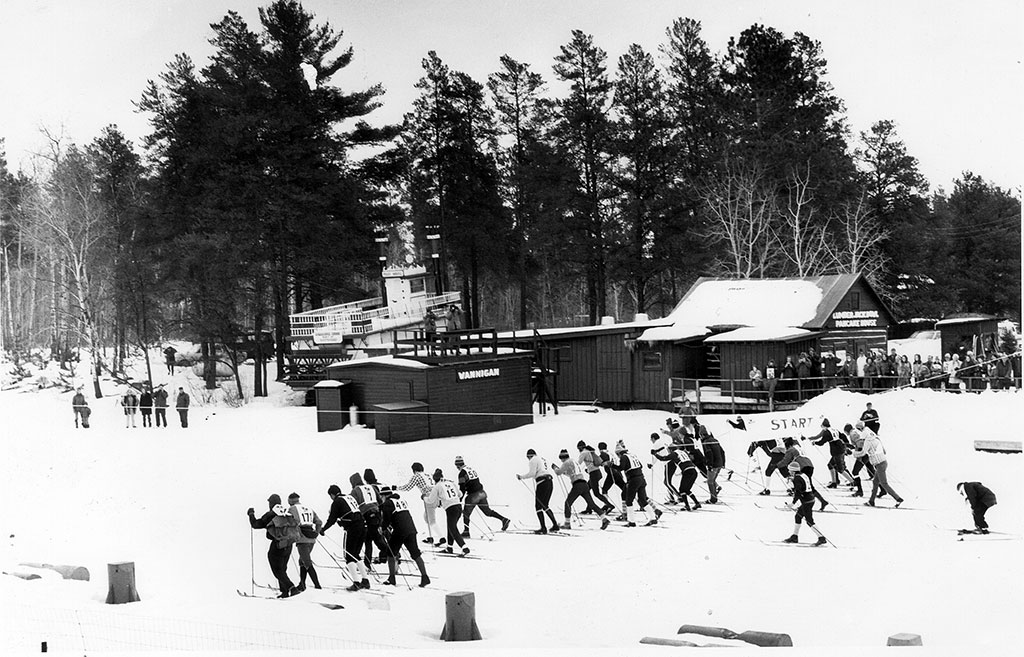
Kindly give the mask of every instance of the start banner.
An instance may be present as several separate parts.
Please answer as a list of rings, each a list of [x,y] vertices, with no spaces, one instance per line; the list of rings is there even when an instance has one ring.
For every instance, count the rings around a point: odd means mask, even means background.
[[[813,413],[797,411],[775,412],[761,413],[741,416],[744,421],[747,432],[753,440],[790,437],[808,436],[819,433],[824,416],[819,413]]]

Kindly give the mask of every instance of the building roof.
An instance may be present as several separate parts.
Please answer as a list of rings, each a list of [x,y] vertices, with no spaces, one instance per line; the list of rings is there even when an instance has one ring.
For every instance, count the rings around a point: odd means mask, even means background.
[[[682,324],[675,324],[668,326],[659,326],[645,329],[641,335],[637,338],[638,341],[649,342],[676,342],[705,336],[710,332],[708,328],[704,326],[697,326]]]
[[[677,323],[723,326],[798,327],[808,329],[822,329],[847,293],[862,277],[858,273],[799,278],[745,279],[699,278],[677,305],[668,318]],[[878,303],[893,321],[892,314],[881,300],[874,294]],[[875,294],[870,285],[865,281],[866,288]]]
[[[1002,318],[992,315],[980,313],[955,313],[945,317],[941,320],[934,323],[936,327],[964,323],[974,323],[992,321],[999,322]]]
[[[580,335],[611,334],[638,330],[661,326],[670,326],[673,322],[667,318],[661,319],[590,326],[554,328],[546,328],[536,329],[536,333],[542,337],[566,337]],[[497,338],[501,340],[516,339],[528,340],[534,336],[534,330],[526,329],[512,331],[505,331],[497,333]]]
[[[745,327],[721,333],[708,337],[703,341],[708,343],[729,342],[788,342],[801,339],[811,335],[811,331],[804,329],[785,327],[757,326],[759,327]]]

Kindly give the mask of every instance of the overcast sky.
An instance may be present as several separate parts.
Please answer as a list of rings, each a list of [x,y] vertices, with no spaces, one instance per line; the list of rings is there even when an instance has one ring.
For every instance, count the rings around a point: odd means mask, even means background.
[[[504,53],[528,63],[550,80],[552,59],[575,28],[588,32],[609,55],[609,69],[632,42],[655,52],[673,18],[690,17],[703,22],[705,40],[714,52],[724,52],[728,40],[755,22],[773,26],[788,35],[799,30],[822,44],[831,83],[846,105],[850,128],[855,135],[879,119],[891,119],[932,186],[950,188],[952,180],[968,169],[1003,187],[1017,190],[1021,185],[1022,118],[1024,114],[1021,89],[1021,0],[953,1],[948,0],[807,2],[703,0],[699,1],[513,0],[306,0],[306,8],[344,32],[343,43],[354,47],[356,60],[331,81],[342,89],[359,89],[380,82],[387,90],[384,107],[373,114],[372,122],[398,122],[410,106],[423,55],[433,48],[449,66],[484,82]],[[39,127],[63,131],[69,139],[83,144],[92,140],[103,126],[114,123],[136,144],[147,131],[146,119],[132,108],[148,79],[155,79],[175,53],[186,52],[201,66],[209,52],[210,25],[233,8],[258,30],[258,7],[269,3],[244,0],[0,0],[0,129],[11,169],[29,168],[31,153],[42,149]]]

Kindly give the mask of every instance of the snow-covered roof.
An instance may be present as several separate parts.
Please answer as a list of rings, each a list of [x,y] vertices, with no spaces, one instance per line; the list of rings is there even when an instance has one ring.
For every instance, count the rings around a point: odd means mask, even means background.
[[[719,342],[751,342],[774,341],[788,341],[801,338],[812,334],[812,332],[805,329],[786,327],[759,326],[741,328],[707,337],[704,342],[710,343]]]
[[[649,327],[666,326],[671,325],[672,321],[667,318],[662,319],[591,326],[551,328],[536,329],[536,333],[542,337],[547,337],[604,332],[615,332],[645,329]],[[496,338],[501,339],[519,338],[528,339],[534,335],[534,330],[526,329],[499,332]]]
[[[332,369],[358,366],[377,363],[377,364],[414,369],[426,369],[431,367],[431,365],[411,358],[403,358],[392,355],[383,355],[364,358],[360,358],[334,363],[327,366],[327,369]],[[409,353],[405,355],[413,355]]]
[[[715,326],[766,326],[820,329],[825,327],[833,313],[853,286],[862,279],[857,273],[814,277],[763,279],[734,279],[704,278],[698,279],[667,318],[676,323]],[[891,314],[880,299],[875,300],[891,318]],[[864,283],[868,290],[873,292],[869,284]]]
[[[649,342],[675,342],[706,335],[710,332],[707,327],[682,324],[674,324],[670,326],[659,326],[646,329],[637,339],[638,341]]]
[[[997,321],[1002,319],[993,315],[977,313],[959,313],[947,317],[935,323],[935,327],[966,323],[975,323],[989,321]]]

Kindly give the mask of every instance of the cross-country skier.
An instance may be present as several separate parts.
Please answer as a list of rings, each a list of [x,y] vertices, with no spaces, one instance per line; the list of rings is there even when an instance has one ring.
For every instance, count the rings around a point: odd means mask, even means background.
[[[511,523],[509,519],[491,509],[488,503],[487,495],[475,470],[466,465],[462,457],[456,456],[454,463],[458,471],[458,485],[464,496],[463,522],[464,528],[461,535],[468,538],[470,534],[469,528],[471,515],[474,509],[478,507],[485,516],[497,519],[501,522],[501,531],[505,531]]]
[[[607,528],[609,521],[605,516],[605,510],[599,507],[594,503],[587,480],[577,463],[571,459],[567,449],[562,449],[559,454],[560,465],[551,464],[551,467],[555,474],[567,476],[570,480],[570,489],[566,497],[564,508],[565,527],[571,527],[572,506],[576,499],[582,497],[587,505],[587,511],[598,514],[602,518],[601,527],[602,531]]]
[[[692,498],[694,505],[693,510],[700,509],[701,505],[692,491],[692,487],[698,476],[697,470],[682,447],[678,445],[672,445],[667,456],[655,455],[655,458],[672,463],[680,470],[681,478],[678,493],[686,511],[691,510],[688,498]]]
[[[616,442],[615,450],[619,462],[612,461],[609,466],[624,473],[626,485],[623,501],[628,528],[637,526],[633,519],[632,504],[636,500],[640,510],[646,514],[646,507],[649,501],[646,492],[646,480],[643,473],[643,465],[635,455],[629,453],[622,440]],[[655,517],[645,524],[650,525],[656,524],[661,515],[661,511],[654,509]]]
[[[427,527],[428,535],[422,542],[429,544],[435,544],[434,535],[438,537],[437,546],[443,546],[446,541],[437,524],[436,517],[437,506],[427,505],[425,499],[434,485],[424,473],[424,466],[418,462],[414,462],[411,467],[412,475],[407,483],[395,488],[399,491],[409,491],[415,488],[419,491],[420,497],[424,504],[424,517]]]
[[[453,553],[453,546],[456,542],[462,549],[463,554],[467,554],[471,551],[465,544],[458,527],[462,512],[462,506],[460,502],[459,493],[454,483],[444,478],[442,470],[436,469],[433,476],[434,485],[426,499],[426,503],[441,507],[444,511],[446,518],[447,541],[448,545],[443,550],[449,554]]]
[[[288,498],[289,507],[288,512],[298,521],[299,533],[295,546],[299,554],[300,574],[300,583],[291,591],[292,595],[300,593],[306,589],[306,580],[308,575],[316,589],[322,589],[311,557],[311,553],[322,526],[322,522],[314,510],[302,504],[298,493],[292,492]]]
[[[866,456],[859,456],[854,456],[855,461],[852,471],[854,491],[851,497],[863,497],[863,490],[861,480],[858,473],[865,467],[869,477],[874,477],[874,467]],[[861,449],[864,443],[864,437],[859,429],[848,423],[844,427],[844,433],[851,448],[851,454],[855,454],[857,450]],[[859,427],[863,429],[863,422],[858,422]]]
[[[804,453],[797,440],[788,436],[783,440],[787,450],[779,464],[780,469],[784,467],[788,469],[789,465],[795,462],[801,472],[805,473],[809,477],[813,477],[814,469],[813,462]],[[813,487],[811,489],[813,496],[821,502],[820,510],[824,510],[828,503],[820,493]]]
[[[675,505],[680,494],[671,481],[675,471],[675,464],[666,458],[669,452],[669,448],[672,444],[671,434],[663,431],[661,435],[653,433],[649,436],[652,444],[650,452],[653,460],[652,465],[652,477],[656,481],[660,481],[664,484],[667,494],[666,504]]]
[[[700,425],[694,417],[693,425],[698,436],[700,438],[707,470],[707,483],[710,497],[707,501],[708,504],[716,504],[718,500],[717,496],[721,489],[717,484],[717,477],[720,471],[725,467],[726,461],[725,451],[718,441],[705,425]]]
[[[749,446],[747,451],[748,457],[753,457],[755,450],[759,448],[763,450],[769,458],[769,462],[764,471],[764,481],[765,489],[758,494],[762,495],[771,495],[770,487],[771,475],[777,471],[785,483],[786,481],[786,472],[779,467],[779,464],[785,455],[786,449],[781,439],[777,438],[771,438],[766,440],[752,441]]]
[[[298,538],[298,523],[281,503],[280,495],[272,494],[267,498],[269,510],[259,518],[255,517],[254,509],[250,507],[247,511],[251,528],[256,529],[265,529],[267,538],[270,542],[267,556],[271,570],[278,582],[280,591],[279,598],[288,598],[291,594],[293,584],[287,573],[287,568],[292,550],[292,546]]]
[[[365,483],[359,473],[353,473],[349,480],[352,486],[351,497],[356,500],[360,512],[363,516],[366,527],[366,534],[364,548],[364,563],[368,570],[373,559],[373,545],[377,546],[381,554],[386,557],[385,549],[386,545],[380,533],[381,524],[379,495],[376,488],[372,485]]]
[[[417,542],[417,531],[408,504],[395,492],[389,487],[381,488],[382,504],[382,522],[384,527],[391,528],[387,546],[388,550],[387,560],[389,576],[384,585],[396,585],[397,559],[400,550],[403,545],[418,568],[421,576],[419,587],[424,587],[431,584]]]
[[[366,538],[366,529],[365,520],[359,510],[359,503],[351,496],[343,493],[338,485],[331,485],[327,492],[332,501],[328,518],[320,531],[321,536],[337,522],[344,531],[344,558],[352,584],[347,590],[356,591],[362,588],[370,588],[367,570],[360,558]]]
[[[819,537],[814,545],[824,545],[828,541],[817,528],[813,516],[813,507],[815,499],[814,490],[810,476],[802,472],[799,463],[794,460],[788,465],[788,469],[793,478],[794,485],[791,506],[796,512],[793,534],[784,540],[785,543],[797,543],[802,521],[806,520],[808,525]]]
[[[527,450],[526,455],[529,466],[527,473],[515,475],[519,480],[534,479],[535,483],[535,510],[541,527],[533,533],[544,534],[548,532],[545,522],[545,514],[551,520],[551,532],[558,532],[560,528],[549,505],[553,489],[553,476],[548,472],[546,460],[540,456],[532,448]]]
[[[996,496],[991,490],[979,482],[959,482],[957,486],[957,490],[971,507],[975,528],[973,533],[988,534],[989,530],[985,515],[988,509],[997,504]]]
[[[874,476],[872,484],[872,489],[869,499],[864,505],[869,506],[875,506],[875,500],[880,488],[892,496],[895,501],[896,509],[903,503],[903,499],[889,486],[887,479],[887,458],[884,447],[875,432],[865,429],[862,433],[864,440],[863,446],[854,452],[854,457],[866,456],[874,469]]]
[[[593,498],[603,504],[603,511],[607,513],[613,511],[615,507],[601,491],[601,483],[603,471],[602,466],[603,461],[601,457],[593,448],[581,440],[576,444],[579,454],[577,461],[585,470],[588,477],[589,489]],[[589,513],[589,509],[582,512]]]
[[[608,493],[613,485],[619,488],[620,494],[620,499],[624,498],[625,492],[625,483],[620,472],[611,466],[612,458],[608,451],[608,445],[604,442],[598,442],[598,454],[602,468],[608,473],[601,488],[601,493],[607,497]],[[625,509],[615,520],[626,520]]]
[[[826,488],[838,488],[840,474],[847,479],[847,483],[853,484],[854,480],[847,470],[845,462],[845,457],[850,448],[844,439],[844,435],[831,431],[829,419],[823,418],[820,433],[806,439],[811,441],[815,445],[820,446],[828,444],[830,453],[830,460],[828,464],[831,480]],[[806,438],[801,436],[802,441]]]

